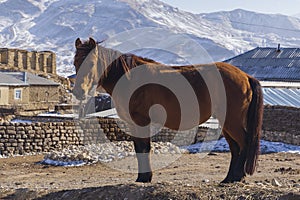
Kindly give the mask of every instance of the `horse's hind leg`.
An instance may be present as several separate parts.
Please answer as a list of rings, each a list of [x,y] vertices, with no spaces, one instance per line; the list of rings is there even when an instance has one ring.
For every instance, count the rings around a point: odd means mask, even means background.
[[[146,183],[147,182],[151,182],[152,176],[152,172],[150,164],[150,138],[143,138],[133,137],[134,146],[138,163],[138,177],[136,181],[137,182],[142,182]]]
[[[244,142],[242,142],[243,138],[239,138],[239,143],[232,137],[228,132],[223,130],[224,137],[225,137],[229,145],[231,152],[231,160],[229,169],[228,173],[226,177],[222,182],[223,183],[228,183],[237,181],[241,181],[245,176],[245,172],[244,167],[246,159],[246,150]]]
[[[226,177],[222,182],[223,183],[227,183],[232,182],[232,181],[234,178],[234,172],[235,168],[239,155],[239,147],[237,143],[232,139],[227,132],[223,130],[223,134],[227,142],[228,142],[231,153],[231,160],[228,173]]]

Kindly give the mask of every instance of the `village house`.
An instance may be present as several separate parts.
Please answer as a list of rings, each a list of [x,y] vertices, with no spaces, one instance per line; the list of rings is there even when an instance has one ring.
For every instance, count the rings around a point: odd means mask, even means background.
[[[51,110],[53,110],[56,104],[69,102],[70,98],[70,95],[68,91],[70,90],[70,83],[68,78],[61,77],[56,74],[56,56],[54,52],[48,51],[29,51],[20,49],[0,48],[0,116],[13,113],[18,114],[34,115],[40,112]]]
[[[38,76],[31,73],[25,72],[5,72],[1,71],[0,74],[0,108],[5,109],[13,108],[17,113],[22,114],[33,114],[41,111],[52,110],[57,103],[59,103],[59,84],[50,80]]]
[[[225,62],[229,63],[239,68],[254,77],[258,79],[263,87],[264,96],[264,100],[265,104],[274,105],[279,105],[296,107],[300,107],[300,48],[281,48],[279,44],[277,48],[264,47],[266,48],[258,47],[235,57],[225,60]]]

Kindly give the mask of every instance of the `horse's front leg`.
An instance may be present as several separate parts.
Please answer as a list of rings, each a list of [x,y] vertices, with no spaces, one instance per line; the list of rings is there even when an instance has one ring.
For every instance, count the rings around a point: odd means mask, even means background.
[[[142,182],[146,183],[147,182],[151,182],[152,178],[152,172],[150,162],[150,148],[151,150],[150,142],[150,138],[143,138],[133,137],[133,139],[136,155],[138,163],[138,177],[136,181],[137,182]]]

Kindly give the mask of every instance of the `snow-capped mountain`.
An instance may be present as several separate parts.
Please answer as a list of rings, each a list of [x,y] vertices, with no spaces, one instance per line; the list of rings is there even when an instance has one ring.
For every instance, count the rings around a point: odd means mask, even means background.
[[[298,14],[293,15],[293,17],[300,18],[300,13],[296,13]]]
[[[300,44],[299,31],[300,33],[300,21],[298,18],[277,14],[264,14],[247,11],[240,9],[229,12],[220,12],[204,14],[199,15],[202,19],[206,19],[219,26],[221,25],[224,30],[231,30],[229,37],[236,38],[245,41],[248,45],[255,46],[257,45],[262,46],[273,46],[275,47],[278,43],[282,43],[285,47],[293,46],[294,47]]]
[[[0,47],[19,48],[31,50],[50,50],[57,53],[57,66],[59,75],[67,75],[75,72],[72,63],[74,52],[74,42],[77,37],[85,39],[91,36],[99,40],[110,38],[125,31],[151,27],[166,30],[171,33],[185,35],[202,46],[214,61],[220,61],[258,46],[277,46],[278,42],[284,47],[300,47],[300,19],[281,15],[269,15],[241,10],[236,10],[229,12],[222,12],[202,14],[197,15],[177,9],[158,0],[90,0],[86,1],[76,0],[66,0],[62,1],[56,0],[0,0]],[[141,49],[133,52],[165,63],[181,63],[180,59],[173,53],[152,49]],[[128,42],[120,40],[116,43],[111,43],[106,46],[123,49],[119,43]],[[152,38],[144,38],[148,43],[152,42]],[[180,47],[178,53],[183,48],[189,47]]]

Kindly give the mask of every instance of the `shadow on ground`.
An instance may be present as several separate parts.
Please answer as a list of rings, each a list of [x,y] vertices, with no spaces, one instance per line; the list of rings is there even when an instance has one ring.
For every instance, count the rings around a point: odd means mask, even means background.
[[[200,199],[240,199],[238,200],[251,199],[259,200],[266,199],[293,200],[300,200],[300,194],[290,193],[281,193],[278,191],[274,190],[254,188],[246,190],[241,185],[231,184],[222,187],[215,185],[199,185],[199,187],[189,186],[180,186],[173,184],[166,184],[140,184],[120,185],[97,187],[93,187],[80,189],[57,191],[52,192],[45,190],[44,192],[25,189],[20,189],[16,190],[12,193],[2,197],[1,199],[8,200],[8,199],[17,200],[35,199],[38,200],[67,200],[71,199],[80,200],[92,200],[96,199],[103,200],[107,199],[112,200],[144,200],[151,199],[167,200],[171,199],[175,200]]]

